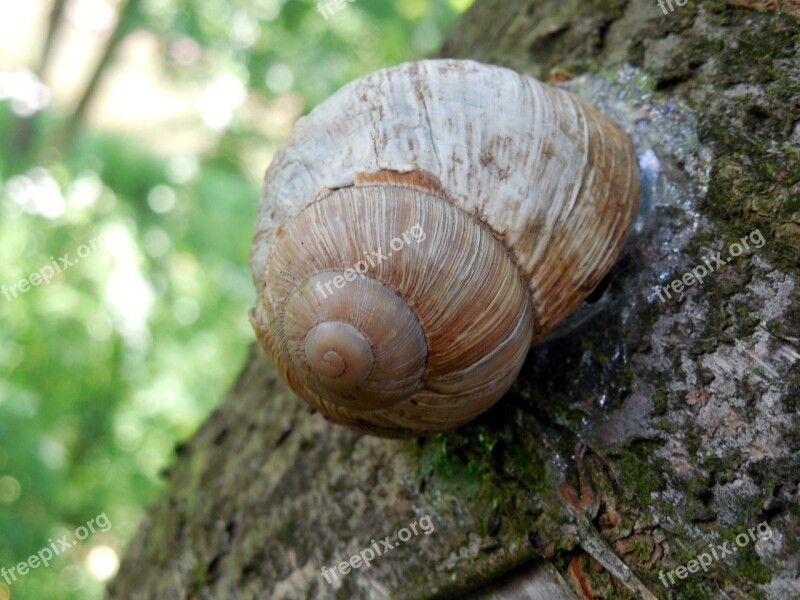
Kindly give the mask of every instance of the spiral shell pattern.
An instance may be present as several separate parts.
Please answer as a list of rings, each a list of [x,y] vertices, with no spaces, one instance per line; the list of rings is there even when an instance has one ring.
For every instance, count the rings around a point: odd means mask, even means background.
[[[431,423],[430,431],[451,428],[455,413],[466,423],[497,400],[516,378],[530,344],[533,323],[525,284],[502,244],[479,221],[463,217],[454,206],[420,187],[369,184],[339,190],[310,205],[292,221],[277,240],[267,276],[275,303],[264,307],[268,326],[264,337],[285,378],[308,403],[334,421],[385,435],[404,435],[419,431],[422,423]],[[364,248],[374,249],[365,257]]]
[[[268,168],[250,260],[259,300],[250,315],[257,336],[285,380],[305,401],[331,421],[382,436],[413,436],[455,428],[485,411],[505,393],[519,373],[531,343],[545,334],[591,292],[616,259],[636,211],[639,183],[635,155],[625,132],[608,118],[565,93],[511,71],[468,61],[443,60],[409,63],[377,72],[347,85],[299,122]]]

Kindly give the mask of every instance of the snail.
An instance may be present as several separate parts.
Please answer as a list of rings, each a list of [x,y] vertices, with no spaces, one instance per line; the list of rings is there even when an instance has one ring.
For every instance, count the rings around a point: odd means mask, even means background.
[[[460,427],[491,407],[513,384],[531,347],[590,294],[613,264],[629,231],[640,197],[636,156],[625,131],[608,117],[564,92],[507,69],[466,60],[421,60],[384,69],[349,83],[298,121],[267,169],[250,259],[258,299],[249,316],[258,339],[283,378],[304,401],[331,422],[382,437],[423,436]]]

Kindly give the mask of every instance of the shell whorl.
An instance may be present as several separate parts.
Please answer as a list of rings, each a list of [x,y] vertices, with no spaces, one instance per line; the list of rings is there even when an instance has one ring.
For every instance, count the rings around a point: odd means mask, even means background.
[[[331,421],[385,436],[416,435],[451,429],[474,418],[494,403],[516,378],[530,343],[542,337],[592,291],[614,262],[630,227],[638,205],[639,181],[635,155],[625,132],[608,118],[563,92],[506,69],[468,61],[434,60],[408,63],[373,73],[346,86],[299,121],[267,171],[250,262],[259,298],[251,318],[259,339],[293,389]],[[410,243],[339,288],[347,269],[418,223],[426,234],[425,242]]]
[[[311,405],[333,421],[387,436],[439,431],[470,420],[499,399],[518,375],[531,341],[532,315],[525,283],[505,248],[484,225],[435,194],[439,191],[399,181],[377,181],[366,178],[361,185],[336,190],[307,207],[279,234],[268,263],[266,279],[269,283],[254,314],[254,325],[286,380]]]

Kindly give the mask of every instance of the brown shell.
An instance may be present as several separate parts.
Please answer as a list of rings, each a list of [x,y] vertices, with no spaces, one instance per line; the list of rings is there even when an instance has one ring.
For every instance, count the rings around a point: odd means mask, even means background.
[[[629,230],[638,202],[639,181],[635,155],[626,134],[613,121],[565,93],[505,69],[465,61],[444,60],[409,63],[374,73],[344,87],[297,124],[267,172],[251,259],[259,299],[251,317],[258,337],[291,387],[329,420],[382,436],[420,435],[455,428],[486,410],[502,396],[517,376],[531,342],[543,336],[590,293],[613,263]]]

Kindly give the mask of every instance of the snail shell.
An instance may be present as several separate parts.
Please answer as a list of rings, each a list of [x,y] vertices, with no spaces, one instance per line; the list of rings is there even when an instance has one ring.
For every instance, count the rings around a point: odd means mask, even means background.
[[[593,290],[615,261],[639,204],[639,180],[635,154],[625,132],[607,117],[563,92],[506,69],[462,60],[424,60],[381,70],[348,84],[298,122],[267,170],[250,261],[258,298],[250,319],[260,342],[292,389],[329,421],[385,437],[417,436],[455,428],[483,413],[507,391],[519,373],[530,345],[549,331]]]

